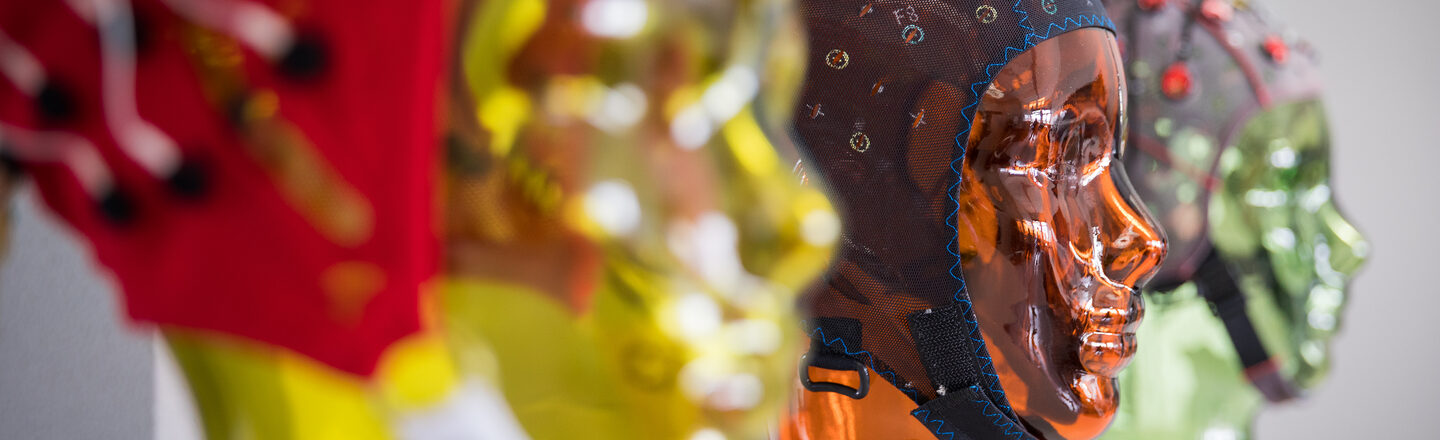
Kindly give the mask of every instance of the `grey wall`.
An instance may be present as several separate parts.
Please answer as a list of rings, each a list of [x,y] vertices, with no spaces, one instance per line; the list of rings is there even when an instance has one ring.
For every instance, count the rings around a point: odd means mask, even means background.
[[[66,232],[41,213],[27,193],[14,206],[17,217],[12,229],[13,244],[0,274],[0,439],[149,439],[153,435],[152,400],[153,357],[150,337],[121,323],[125,320],[108,283],[95,276],[86,256]]]
[[[1437,438],[1436,410],[1440,408],[1440,338],[1435,337],[1440,330],[1440,268],[1436,257],[1440,252],[1440,146],[1435,135],[1440,128],[1440,57],[1435,50],[1440,30],[1434,23],[1440,4],[1417,0],[1262,0],[1269,10],[1313,43],[1322,54],[1328,87],[1327,102],[1336,141],[1336,192],[1348,213],[1372,241],[1374,251],[1369,265],[1354,284],[1344,330],[1335,348],[1335,368],[1328,384],[1303,403],[1270,411],[1261,418],[1259,439]]]

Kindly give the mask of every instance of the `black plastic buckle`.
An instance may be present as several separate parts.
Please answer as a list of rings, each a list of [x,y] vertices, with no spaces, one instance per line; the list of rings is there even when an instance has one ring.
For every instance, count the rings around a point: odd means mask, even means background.
[[[803,356],[799,363],[799,377],[802,384],[807,390],[814,392],[831,392],[843,395],[858,400],[864,398],[868,393],[870,385],[870,377],[869,368],[863,363],[856,359],[836,354],[822,352],[820,353],[811,352]],[[809,376],[809,369],[813,367],[836,371],[854,371],[859,375],[860,381],[859,390],[842,384],[830,382],[813,382]]]

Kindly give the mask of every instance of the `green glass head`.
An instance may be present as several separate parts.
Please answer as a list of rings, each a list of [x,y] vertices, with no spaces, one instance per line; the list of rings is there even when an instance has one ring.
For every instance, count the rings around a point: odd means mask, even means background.
[[[1339,326],[1341,312],[1346,301],[1348,283],[1367,257],[1368,244],[1358,231],[1341,213],[1333,197],[1330,174],[1330,144],[1324,107],[1314,99],[1275,107],[1252,119],[1234,146],[1221,154],[1219,167],[1220,187],[1210,202],[1211,240],[1254,305],[1248,308],[1254,320],[1265,323],[1262,336],[1293,382],[1305,388],[1316,386],[1329,368],[1329,343]]]
[[[1217,185],[1208,202],[1210,240],[1236,277],[1246,298],[1248,312],[1264,344],[1281,367],[1283,376],[1305,389],[1318,385],[1328,369],[1330,340],[1338,328],[1346,299],[1348,282],[1363,263],[1369,246],[1357,229],[1345,219],[1332,196],[1329,166],[1330,146],[1324,107],[1316,100],[1309,100],[1273,107],[1250,120],[1233,145],[1219,154]],[[1149,316],[1138,332],[1143,342],[1130,371],[1122,374],[1122,411],[1106,438],[1244,438],[1264,400],[1248,381],[1224,327],[1191,282],[1170,292],[1149,295]]]
[[[1309,48],[1267,24],[1253,1],[1181,0],[1147,8],[1152,2],[1114,0],[1108,5],[1127,41],[1127,61],[1132,93],[1132,128],[1126,165],[1142,198],[1165,228],[1172,246],[1171,257],[1147,293],[1147,318],[1138,331],[1140,347],[1132,366],[1121,376],[1121,411],[1105,438],[1246,439],[1254,419],[1266,401],[1249,380],[1226,328],[1192,282],[1206,257],[1214,251],[1237,283],[1246,303],[1245,311],[1281,377],[1303,390],[1319,385],[1329,367],[1329,343],[1340,323],[1349,281],[1369,253],[1366,241],[1335,204],[1330,176],[1330,133]]]

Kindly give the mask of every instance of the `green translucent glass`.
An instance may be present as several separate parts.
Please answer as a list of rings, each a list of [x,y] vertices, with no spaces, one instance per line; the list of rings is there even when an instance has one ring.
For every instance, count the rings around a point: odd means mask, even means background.
[[[1363,263],[1369,246],[1361,235],[1342,215],[1333,198],[1330,183],[1330,142],[1324,109],[1318,101],[1310,100],[1275,107],[1250,120],[1233,147],[1223,149],[1218,170],[1219,185],[1209,201],[1210,239],[1237,278],[1247,300],[1248,311],[1267,349],[1279,364],[1284,375],[1303,388],[1316,387],[1329,369],[1329,343],[1338,328],[1349,280]],[[1121,374],[1122,405],[1106,439],[1247,439],[1263,399],[1244,377],[1240,362],[1222,323],[1214,317],[1191,283],[1173,292],[1149,295],[1147,316],[1138,333],[1142,343],[1130,368]]]
[[[1121,403],[1119,412],[1103,439],[1178,439],[1243,438],[1253,416],[1261,407],[1264,398],[1244,379],[1240,362],[1222,324],[1213,316],[1207,304],[1198,294],[1193,284],[1186,284],[1174,292],[1147,297],[1147,316],[1137,332],[1141,341],[1132,364],[1120,375]]]

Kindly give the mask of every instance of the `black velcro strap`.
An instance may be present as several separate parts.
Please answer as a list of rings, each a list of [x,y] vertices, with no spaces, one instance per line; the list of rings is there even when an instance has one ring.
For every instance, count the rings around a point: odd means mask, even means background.
[[[975,356],[976,350],[970,338],[971,329],[967,328],[968,321],[962,314],[961,303],[946,307],[927,310],[913,314],[909,317],[912,334],[915,339],[916,347],[932,383],[939,392],[964,388],[979,384],[980,368]]]
[[[945,395],[925,403],[910,413],[939,439],[950,440],[1035,440],[1020,423],[1004,414],[986,395],[977,385],[950,391]]]
[[[1298,397],[1298,389],[1280,375],[1271,356],[1265,348],[1247,312],[1245,296],[1217,252],[1213,249],[1196,273],[1195,282],[1200,294],[1210,305],[1213,311],[1222,321],[1245,370],[1248,379],[1272,402],[1282,402]]]

